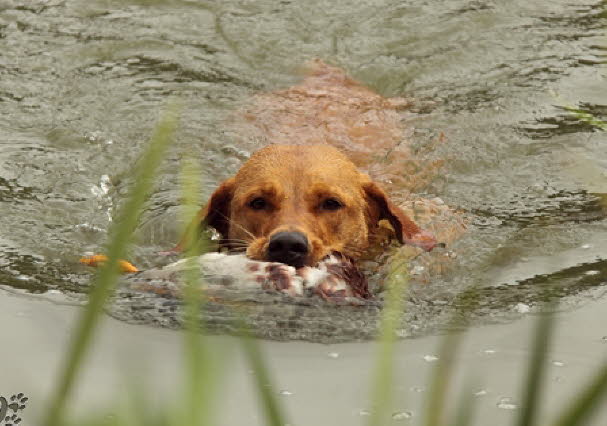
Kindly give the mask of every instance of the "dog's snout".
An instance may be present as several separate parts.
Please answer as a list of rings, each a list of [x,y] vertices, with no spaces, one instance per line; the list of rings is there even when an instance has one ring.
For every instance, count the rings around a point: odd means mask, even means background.
[[[267,252],[268,260],[287,264],[295,267],[299,267],[303,266],[305,259],[309,252],[309,246],[307,237],[302,232],[278,232],[271,237],[268,245]]]

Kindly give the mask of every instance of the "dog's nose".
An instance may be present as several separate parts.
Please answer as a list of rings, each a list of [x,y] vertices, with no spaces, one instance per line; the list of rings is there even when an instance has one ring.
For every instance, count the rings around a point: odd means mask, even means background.
[[[303,266],[305,259],[309,252],[309,246],[307,237],[302,232],[279,232],[272,236],[271,236],[267,250],[267,254],[268,260],[287,264],[297,268]]]

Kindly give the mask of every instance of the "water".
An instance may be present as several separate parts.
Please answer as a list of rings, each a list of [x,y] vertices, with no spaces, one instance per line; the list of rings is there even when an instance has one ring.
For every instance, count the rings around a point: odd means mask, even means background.
[[[459,315],[462,324],[508,319],[523,314],[514,308],[523,302],[532,311],[547,298],[559,298],[566,307],[603,293],[607,279],[605,231],[607,227],[607,135],[599,125],[572,112],[571,107],[603,121],[607,119],[606,50],[604,31],[607,21],[605,1],[364,1],[304,2],[244,1],[201,2],[193,1],[0,1],[0,233],[0,283],[30,292],[57,290],[69,295],[86,292],[91,273],[76,263],[83,252],[100,252],[117,209],[123,201],[137,160],[166,101],[175,96],[184,105],[179,132],[143,214],[129,259],[144,269],[162,262],[154,253],[171,247],[178,238],[179,164],[184,155],[202,162],[205,195],[232,173],[260,143],[230,129],[231,114],[257,92],[283,88],[298,81],[300,64],[317,57],[338,65],[382,95],[414,97],[414,112],[403,116],[415,145],[426,146],[443,132],[448,139],[435,155],[448,161],[444,174],[425,189],[427,197],[439,196],[471,217],[469,231],[453,248],[458,254],[453,270],[428,285],[413,287],[402,336],[426,333],[441,327],[456,313],[467,312],[471,302],[460,297],[469,288],[478,288],[474,312]],[[378,307],[371,306],[369,315],[339,307],[299,304],[278,298],[249,307],[251,321],[269,330],[264,337],[332,341],[370,337]],[[126,320],[175,326],[176,302],[132,293],[114,303],[113,314]],[[222,306],[211,319],[218,332],[231,331]],[[293,332],[282,332],[289,317]]]

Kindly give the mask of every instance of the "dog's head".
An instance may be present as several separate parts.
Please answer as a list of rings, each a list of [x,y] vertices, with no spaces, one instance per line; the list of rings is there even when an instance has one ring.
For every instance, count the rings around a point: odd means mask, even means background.
[[[270,145],[252,155],[235,176],[223,182],[213,194],[199,216],[203,223],[216,229],[223,238],[222,244],[236,250],[244,250],[251,259],[282,262],[296,267],[313,266],[330,254],[336,252],[353,259],[360,257],[367,247],[381,220],[387,219],[400,243],[409,243],[431,251],[436,243],[433,237],[422,230],[388,199],[382,189],[363,173],[343,154],[329,145]]]

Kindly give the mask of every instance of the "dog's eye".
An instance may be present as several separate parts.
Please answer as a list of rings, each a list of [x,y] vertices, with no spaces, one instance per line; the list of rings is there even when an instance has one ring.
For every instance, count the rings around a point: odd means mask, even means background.
[[[321,207],[324,210],[328,210],[332,211],[337,210],[343,207],[343,204],[338,199],[334,198],[327,198],[322,202]]]
[[[257,197],[248,203],[249,207],[255,210],[262,210],[266,208],[268,204],[267,203],[265,199],[260,197]]]

